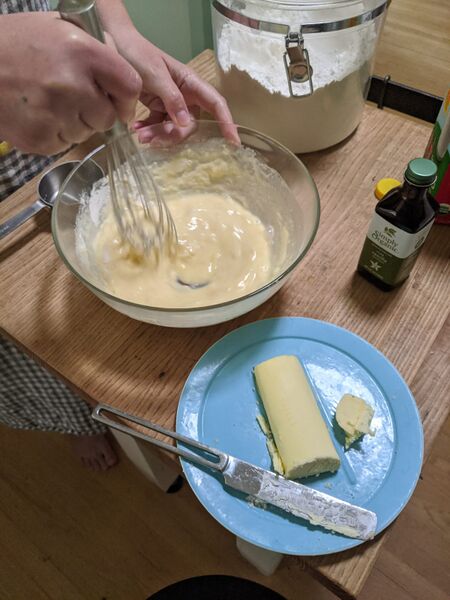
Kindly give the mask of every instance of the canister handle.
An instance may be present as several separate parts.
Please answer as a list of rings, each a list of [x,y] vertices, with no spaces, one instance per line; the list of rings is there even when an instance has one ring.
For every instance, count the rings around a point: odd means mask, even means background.
[[[304,46],[304,41],[300,27],[300,32],[289,32],[285,37],[285,44],[286,50],[283,56],[290,96],[294,98],[299,98],[312,95],[314,91],[312,79],[313,70],[310,64],[308,51]],[[309,81],[309,92],[298,94],[293,89],[292,83],[303,83]]]

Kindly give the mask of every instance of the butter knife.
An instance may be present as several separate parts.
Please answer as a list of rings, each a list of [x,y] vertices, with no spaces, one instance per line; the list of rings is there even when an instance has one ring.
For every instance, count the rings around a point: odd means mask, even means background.
[[[269,504],[295,516],[306,520],[313,524],[349,537],[368,540],[374,537],[377,523],[377,518],[375,513],[281,476],[223,452],[184,435],[166,429],[151,422],[106,405],[98,405],[92,413],[93,419],[117,430],[148,442],[194,463],[220,472],[226,485],[264,503]],[[107,414],[115,416],[176,440],[188,448],[175,446],[128,426],[122,422],[111,418]]]

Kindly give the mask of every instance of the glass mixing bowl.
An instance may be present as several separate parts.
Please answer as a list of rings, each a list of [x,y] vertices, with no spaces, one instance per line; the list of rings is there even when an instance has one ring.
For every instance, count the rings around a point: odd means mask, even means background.
[[[226,190],[239,199],[255,214],[260,218],[270,233],[272,256],[277,257],[276,266],[268,283],[244,296],[218,304],[208,306],[188,308],[169,308],[134,303],[111,293],[96,270],[96,266],[79,247],[80,226],[76,224],[83,210],[84,231],[91,229],[95,233],[98,223],[98,209],[89,206],[89,185],[85,181],[77,195],[74,181],[80,179],[80,169],[86,169],[86,162],[93,161],[106,172],[107,145],[102,145],[87,156],[69,175],[61,188],[52,213],[52,232],[56,247],[65,264],[80,281],[104,302],[116,310],[134,319],[162,326],[173,327],[194,327],[205,326],[227,321],[250,311],[264,302],[278,291],[310,248],[318,228],[320,209],[318,193],[314,182],[303,163],[282,145],[262,134],[240,126],[238,130],[243,147],[252,149],[261,161],[276,171],[284,181],[285,194],[278,194],[276,189],[262,189],[255,185],[255,178],[250,174],[239,181],[239,189]],[[187,141],[162,147],[146,145],[144,151],[149,164],[160,164],[174,157],[184,145],[209,144],[213,138],[222,138],[218,123],[211,121],[197,121],[194,130]],[[91,215],[86,226],[86,213]],[[184,168],[189,169],[189,160]]]

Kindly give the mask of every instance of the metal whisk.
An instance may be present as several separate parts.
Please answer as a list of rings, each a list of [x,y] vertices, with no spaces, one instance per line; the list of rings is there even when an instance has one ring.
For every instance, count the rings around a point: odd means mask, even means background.
[[[177,242],[177,232],[170,212],[153,178],[143,153],[123,123],[117,121],[109,132],[105,132],[108,173],[112,205],[119,232],[124,240],[139,253],[148,254],[154,250],[172,249]],[[105,43],[104,33],[96,7],[96,0],[59,0],[58,10],[62,18],[78,26],[101,42]]]
[[[136,252],[148,255],[152,251],[172,250],[177,241],[177,232],[170,212],[154,180],[144,155],[133,138],[122,123],[117,122],[106,136],[108,140],[107,151],[107,164],[112,206],[120,234]]]

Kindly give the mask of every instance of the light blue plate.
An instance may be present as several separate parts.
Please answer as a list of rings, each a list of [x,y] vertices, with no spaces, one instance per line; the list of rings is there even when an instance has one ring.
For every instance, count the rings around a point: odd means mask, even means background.
[[[255,389],[252,371],[257,363],[281,354],[293,354],[302,360],[341,459],[341,466],[337,473],[304,479],[301,483],[374,511],[378,518],[377,534],[386,528],[405,506],[415,487],[420,473],[423,454],[423,436],[421,423],[413,396],[394,366],[377,350],[361,338],[344,329],[325,322],[303,318],[278,318],[256,322],[229,333],[209,349],[194,367],[184,387],[177,412],[177,431],[267,469],[272,469],[265,438],[256,421],[256,416],[264,410]],[[259,508],[248,502],[245,496],[223,485],[221,476],[183,461],[183,470],[194,492],[207,511],[226,528],[241,538],[258,546],[285,554],[306,555],[321,555],[345,550],[363,542],[326,531],[274,508]],[[376,431],[374,438],[367,435],[349,450],[344,452],[338,427],[333,424],[336,405],[345,392],[360,396],[372,405],[375,411],[372,426]]]

